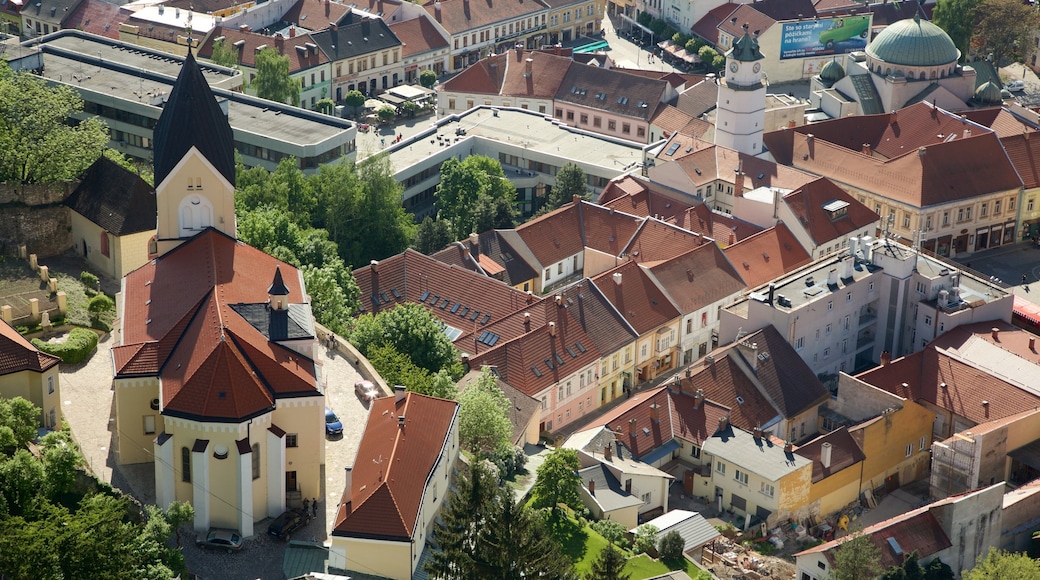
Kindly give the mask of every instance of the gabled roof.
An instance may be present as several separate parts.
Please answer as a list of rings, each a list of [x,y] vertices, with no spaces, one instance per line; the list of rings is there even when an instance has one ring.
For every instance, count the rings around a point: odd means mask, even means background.
[[[968,109],[959,113],[968,120],[993,130],[1003,141],[1009,137],[1023,137],[1027,134],[1038,132],[1032,124],[1025,122],[1006,109],[998,106],[979,109]],[[977,66],[977,62],[972,65]]]
[[[580,205],[583,231],[584,246],[588,248],[599,251],[611,256],[618,256],[625,250],[629,241],[640,226],[640,220],[633,215],[621,212],[599,205],[582,201]]]
[[[809,460],[786,450],[783,444],[768,436],[757,437],[746,431],[736,428],[730,423],[715,432],[705,443],[703,447],[704,452],[753,472],[770,481],[777,482],[786,476],[810,464]]]
[[[782,197],[781,200],[793,213],[798,223],[818,246],[860,230],[879,221],[879,216],[873,211],[827,178],[819,178]],[[832,218],[832,212],[824,208],[835,201],[847,204],[839,217]]]
[[[527,295],[508,286],[499,281],[460,267],[445,264],[409,248],[404,252],[380,261],[374,267],[370,265],[354,270],[353,274],[360,290],[361,312],[376,313],[391,309],[402,303],[415,303],[421,305],[449,326],[464,332],[480,329],[514,312],[525,304]]]
[[[645,523],[658,529],[657,536],[659,540],[672,531],[676,531],[684,540],[684,551],[689,551],[701,547],[719,537],[721,533],[699,513],[682,510],[670,510],[670,511]]]
[[[338,22],[344,15],[350,11],[350,6],[339,2],[333,2],[309,0],[299,0],[281,17],[283,21],[291,23],[305,29],[314,31],[323,30],[329,27],[330,23]]]
[[[647,78],[627,73],[620,70],[578,65],[572,65],[568,69],[555,95],[555,100],[646,121],[652,118],[660,103],[665,100],[669,86],[667,81]]]
[[[31,18],[38,17],[63,23],[75,9],[82,0],[40,0],[36,2],[27,2],[22,9],[23,17],[27,16]]]
[[[120,25],[128,19],[131,13],[123,10],[118,5],[102,0],[84,0],[62,21],[62,27],[81,30],[85,32],[116,40],[119,38],[118,29]]]
[[[508,0],[427,0],[422,6],[450,35],[458,34],[499,22],[510,20],[545,10],[546,5],[538,1]]]
[[[701,121],[694,116],[687,113],[672,105],[666,104],[660,107],[650,122],[669,134],[673,134],[683,129],[692,122],[698,121],[707,124],[705,121]]]
[[[924,4],[916,2],[892,2],[882,1],[869,3],[865,10],[873,15],[872,28],[876,29],[885,27],[896,22],[913,18],[916,14],[931,20],[935,3]]]
[[[716,244],[706,244],[676,257],[647,268],[651,274],[684,314],[692,313],[727,297],[738,295],[746,287],[742,278]]]
[[[491,230],[479,234],[476,252],[468,240],[454,243],[430,256],[447,264],[451,264],[492,277],[511,286],[533,279],[539,275],[538,262],[515,230]]]
[[[692,86],[680,94],[676,106],[682,111],[694,117],[699,117],[712,110],[717,106],[719,85],[713,80],[707,79]],[[723,6],[731,6],[724,3]]]
[[[817,177],[803,170],[749,155],[722,146],[713,146],[693,151],[689,154],[675,161],[677,165],[695,185],[701,185],[720,180],[734,185],[738,167],[744,174],[744,187],[746,191],[762,187],[779,187],[787,189],[795,189],[813,180]]]
[[[626,491],[617,479],[604,464],[598,463],[592,466],[582,469],[577,472],[581,480],[581,484],[585,490],[604,512],[611,512],[623,508],[643,505],[643,500]]]
[[[394,34],[383,20],[354,16],[348,11],[341,19],[335,30],[329,28],[310,34],[312,41],[320,47],[330,61],[335,62],[400,46],[401,42]]]
[[[683,201],[664,193],[657,189],[653,183],[644,180],[630,174],[626,174],[610,181],[600,195],[599,201],[603,206],[632,215],[640,217],[657,217],[666,221],[671,221],[692,206],[692,200]]]
[[[728,20],[729,16],[740,6],[736,4],[727,3],[723,3],[708,11],[700,20],[693,24],[691,30],[695,35],[700,37],[712,45],[718,45],[719,35],[719,28],[722,23]]]
[[[726,247],[723,251],[741,275],[749,288],[755,288],[812,262],[811,255],[804,249],[790,230],[785,224],[779,223],[773,227]]]
[[[308,34],[299,34],[293,37],[272,36],[246,31],[231,27],[217,27],[207,38],[205,42],[198,50],[199,56],[205,58],[211,58],[214,45],[218,39],[223,38],[226,47],[237,52],[239,64],[246,67],[255,68],[255,59],[261,47],[269,48],[288,58],[290,74],[330,62],[322,51],[318,50],[316,45]],[[235,44],[239,42],[243,43],[240,47]],[[309,43],[313,48],[307,47]]]
[[[85,172],[79,184],[65,202],[68,207],[110,233],[119,236],[148,231],[154,231],[156,227],[157,209],[154,189],[135,173],[119,165],[102,155]]]
[[[157,185],[162,183],[170,172],[194,146],[233,187],[235,183],[234,144],[232,131],[227,118],[218,104],[192,53],[189,51],[154,129],[154,181]]]
[[[507,413],[509,419],[513,426],[513,436],[512,441],[514,445],[523,445],[527,427],[531,419],[540,409],[540,402],[532,397],[515,388],[498,375],[495,382],[511,405]],[[482,373],[482,369],[474,368],[460,379],[457,384],[460,393],[476,382]]]
[[[1010,161],[1021,178],[1025,189],[1031,189],[1040,187],[1040,139],[1036,138],[1030,139],[1029,134],[1020,134],[1012,136],[1000,138]]]
[[[522,97],[552,99],[559,89],[570,67],[585,67],[575,63],[569,58],[560,56],[547,52],[511,49],[505,52],[481,60],[442,84],[440,91],[479,94],[491,94],[512,97]],[[531,59],[529,75],[527,72],[527,59]]]
[[[630,325],[641,335],[651,331],[680,317],[682,314],[637,262],[628,261],[593,278],[593,282]]]
[[[402,41],[402,57],[411,57],[425,52],[443,49],[449,47],[449,42],[431,21],[428,14],[421,14],[417,17],[400,22],[394,22],[389,25],[390,30]]]
[[[795,453],[812,461],[813,465],[812,482],[816,483],[864,460],[865,455],[854,438],[849,432],[845,426],[820,436],[805,444],[795,449]],[[829,465],[825,467],[822,461],[822,447],[824,443],[831,443],[831,456]]]
[[[638,230],[624,249],[624,254],[641,263],[650,264],[673,258],[690,250],[704,245],[711,244],[712,240],[698,233],[692,232],[679,226],[653,218],[644,218]]]
[[[924,506],[864,528],[862,533],[871,539],[879,550],[881,567],[885,569],[902,565],[906,554],[917,552],[919,558],[925,559],[952,546],[951,542],[941,524],[932,513],[929,506]],[[795,554],[797,556],[821,552],[833,564],[833,551],[851,536],[824,543]],[[896,554],[893,549],[892,541],[900,548],[902,554]]]
[[[5,322],[0,321],[0,375],[5,375],[23,371],[42,372],[60,363],[59,357],[41,352],[11,326]]]
[[[764,0],[753,4],[739,4],[736,9],[725,19],[720,22],[718,29],[735,39],[742,39],[746,34],[752,35],[765,33],[770,27],[776,24],[777,20],[757,9],[759,4],[765,4],[776,3],[776,0]],[[799,0],[800,3],[809,3],[812,11],[811,4],[806,0]],[[783,0],[784,3],[788,3],[792,0]]]
[[[708,204],[701,204],[690,208],[681,215],[676,217],[674,221],[676,225],[698,234],[708,237],[723,245],[732,245],[753,235],[764,230],[761,227],[741,220],[729,214],[711,209]]]
[[[279,266],[285,273],[290,299],[300,306],[304,298],[299,272],[293,267],[211,228],[125,276],[122,342],[112,349],[116,378],[155,376],[161,377],[163,414],[203,421],[235,421],[249,418],[273,409],[275,399],[318,395],[314,362],[302,355],[268,339],[251,321],[239,314],[232,305],[266,305],[268,283]],[[303,304],[303,323],[313,325],[308,307]]]
[[[399,402],[394,396],[374,399],[358,449],[358,453],[353,465],[350,488],[344,491],[332,531],[332,536],[399,541],[412,540],[429,479],[442,454],[450,453],[447,444],[450,433],[457,428],[458,403],[407,391]]]

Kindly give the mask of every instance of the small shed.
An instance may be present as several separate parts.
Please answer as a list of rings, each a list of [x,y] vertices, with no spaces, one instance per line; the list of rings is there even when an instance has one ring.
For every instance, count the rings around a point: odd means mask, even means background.
[[[658,542],[671,531],[676,531],[685,541],[684,552],[690,556],[695,562],[700,562],[703,547],[721,535],[716,528],[697,512],[681,510],[672,510],[644,524],[654,526],[659,530],[657,537]],[[634,535],[637,528],[630,530]]]

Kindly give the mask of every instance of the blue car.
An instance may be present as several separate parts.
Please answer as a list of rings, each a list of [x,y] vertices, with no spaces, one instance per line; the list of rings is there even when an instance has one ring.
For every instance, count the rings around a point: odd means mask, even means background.
[[[336,436],[342,436],[343,430],[343,425],[332,409],[325,407],[325,429],[327,437]]]

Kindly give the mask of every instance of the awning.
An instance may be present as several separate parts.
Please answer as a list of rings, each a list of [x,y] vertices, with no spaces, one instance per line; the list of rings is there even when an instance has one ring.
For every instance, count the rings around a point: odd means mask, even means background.
[[[599,41],[593,43],[581,46],[573,49],[572,52],[577,54],[590,53],[609,48],[609,44],[605,41]]]
[[[1040,326],[1040,305],[1035,304],[1019,296],[1015,296],[1013,304],[1013,314],[1034,325]]]
[[[629,24],[633,27],[641,29],[645,33],[653,35],[653,31],[646,27],[640,24],[632,18],[622,13],[617,14],[621,19]]]
[[[669,441],[669,442],[639,458],[641,462],[652,465],[656,461],[670,455],[674,451],[680,448],[680,444],[674,439]]]

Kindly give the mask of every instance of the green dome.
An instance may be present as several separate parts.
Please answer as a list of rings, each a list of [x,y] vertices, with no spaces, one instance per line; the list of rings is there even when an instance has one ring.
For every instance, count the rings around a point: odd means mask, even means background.
[[[997,104],[1001,103],[1003,99],[1000,87],[991,81],[987,81],[979,86],[975,91],[974,96],[975,100],[981,104]]]
[[[842,79],[846,76],[846,72],[839,62],[833,60],[826,63],[820,70],[819,74],[821,79],[832,83]]]
[[[867,46],[866,53],[873,58],[894,65],[921,67],[949,65],[957,61],[961,54],[947,33],[932,23],[916,16],[912,19],[902,20],[887,27]]]

